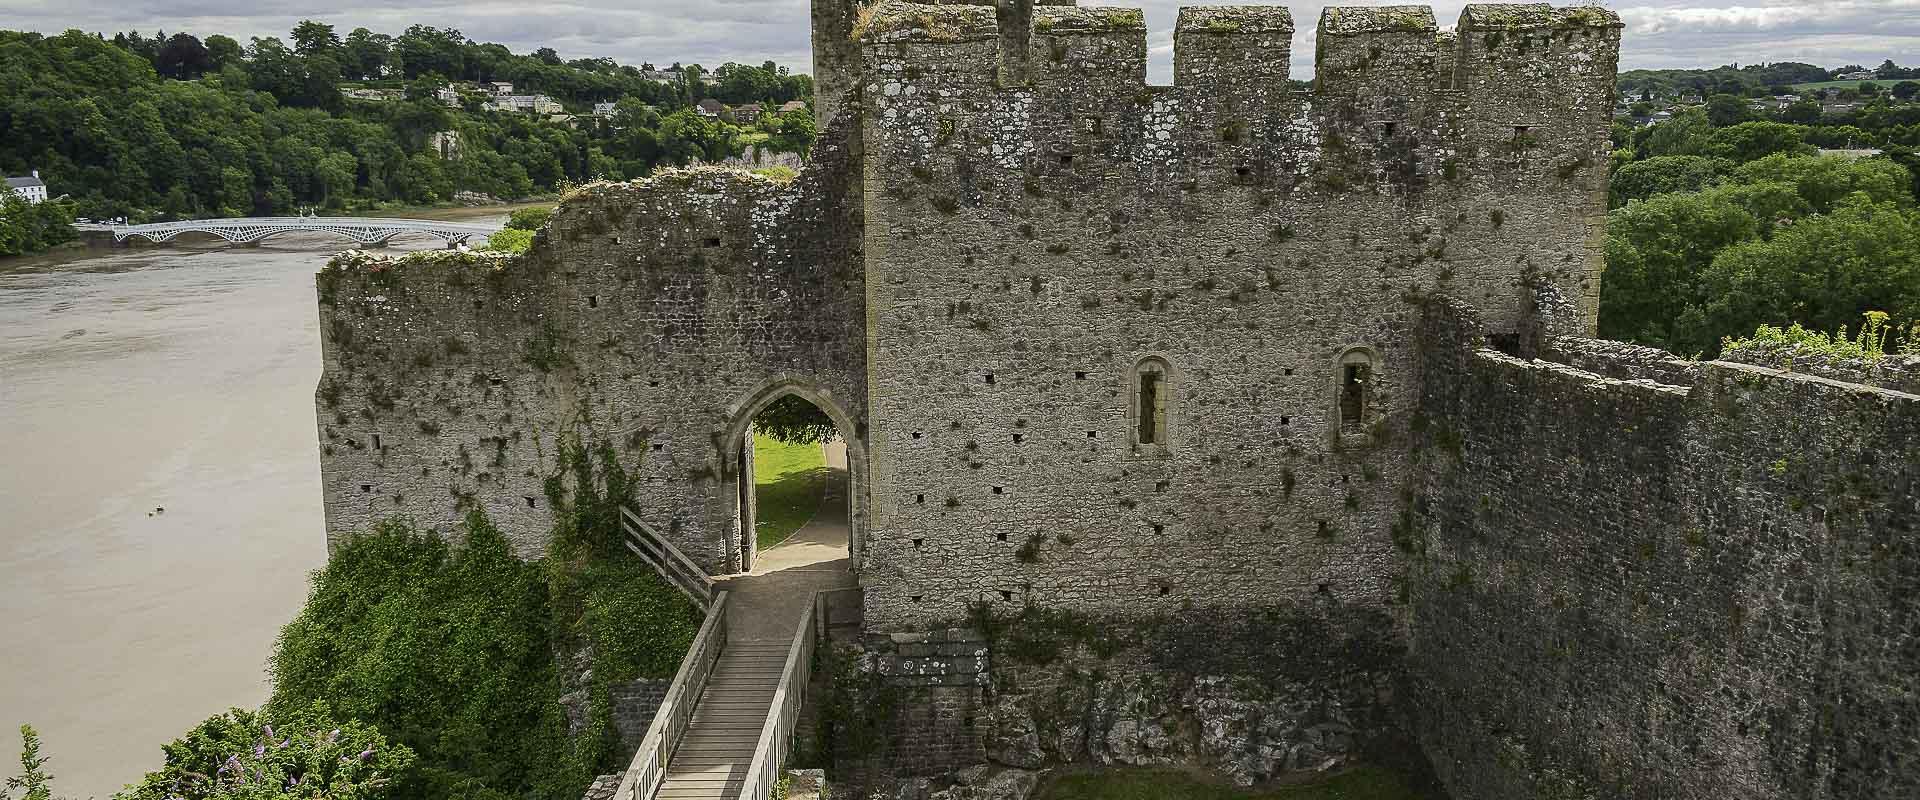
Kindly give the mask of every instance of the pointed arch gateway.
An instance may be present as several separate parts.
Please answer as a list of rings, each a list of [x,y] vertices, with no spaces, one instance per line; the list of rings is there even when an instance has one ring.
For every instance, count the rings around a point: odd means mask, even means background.
[[[837,435],[845,443],[847,462],[846,500],[847,546],[850,568],[857,571],[862,556],[868,519],[868,456],[864,440],[865,426],[846,411],[846,404],[819,384],[789,376],[771,379],[743,397],[728,410],[729,423],[718,444],[726,466],[723,476],[730,491],[726,493],[735,523],[733,549],[742,572],[752,570],[759,557],[755,533],[755,509],[752,462],[746,446],[753,419],[783,397],[794,396],[815,406],[832,421]]]

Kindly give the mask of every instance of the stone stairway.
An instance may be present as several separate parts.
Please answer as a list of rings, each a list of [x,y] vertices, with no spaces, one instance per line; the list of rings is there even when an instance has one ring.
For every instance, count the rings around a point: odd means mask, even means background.
[[[746,776],[769,711],[791,644],[790,639],[745,639],[727,643],[697,704],[689,726],[668,764],[666,777],[655,797],[659,800],[688,800],[737,797]]]

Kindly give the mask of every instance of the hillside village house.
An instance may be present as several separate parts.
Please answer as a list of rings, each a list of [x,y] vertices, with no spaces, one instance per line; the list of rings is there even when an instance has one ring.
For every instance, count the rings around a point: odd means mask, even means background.
[[[30,176],[5,178],[5,186],[9,193],[19,197],[29,203],[38,203],[46,201],[48,197],[47,187],[39,177],[39,173],[36,169]]]
[[[754,103],[728,108],[728,113],[733,121],[737,123],[752,123],[758,120],[762,113],[762,108]]]
[[[594,117],[603,118],[610,118],[616,115],[616,102],[599,102],[594,104],[592,113]]]
[[[496,111],[530,113],[545,115],[556,114],[563,112],[563,106],[546,95],[502,95],[494,98],[490,109]]]
[[[496,96],[503,96],[512,95],[514,91],[514,85],[507,82],[493,82],[488,84],[489,89],[492,94]]]
[[[696,112],[699,116],[713,118],[717,118],[727,111],[727,107],[717,100],[709,98],[699,101],[696,105]]]
[[[461,100],[459,92],[450,87],[443,87],[435,91],[435,98],[444,105],[449,107],[456,108],[460,106]]]
[[[806,110],[807,106],[805,102],[800,100],[791,100],[781,105],[776,113],[785,114]]]

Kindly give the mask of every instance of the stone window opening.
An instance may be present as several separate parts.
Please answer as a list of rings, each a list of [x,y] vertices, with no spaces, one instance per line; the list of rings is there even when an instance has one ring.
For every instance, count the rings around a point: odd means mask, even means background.
[[[373,433],[371,437],[373,445],[373,449],[378,450],[384,449],[381,436],[377,433]]]
[[[1023,443],[1024,439],[1024,434],[1016,433],[1012,435],[1012,441],[1016,444]]]
[[[912,545],[914,549],[921,549],[923,546],[924,538],[915,537],[917,538],[912,539]]]
[[[1168,365],[1163,359],[1148,356],[1137,363],[1133,370],[1132,383],[1133,396],[1129,411],[1135,448],[1155,452],[1164,452],[1171,444],[1171,418],[1169,397],[1174,390]]]
[[[922,492],[922,494],[915,494],[915,504],[925,504],[925,496]]]
[[[1011,601],[1013,597],[1013,592],[1010,590],[1001,589],[999,593],[1003,601]]]
[[[533,496],[524,496],[528,508],[536,508],[537,506],[536,498]]]
[[[915,603],[919,603],[922,599],[922,595],[916,595],[910,595],[910,601]]]
[[[1163,582],[1158,585],[1157,592],[1159,596],[1169,596],[1171,588],[1169,584]]]
[[[707,237],[704,242],[704,246],[708,248],[716,248],[721,246],[721,240],[717,237]]]
[[[360,486],[362,493],[371,493],[372,489],[372,484],[363,484]]]
[[[1371,426],[1380,419],[1378,361],[1372,350],[1364,347],[1353,347],[1344,352],[1336,362],[1335,379],[1335,422],[1333,434],[1339,446],[1364,446],[1372,443]]]
[[[1060,164],[1064,166],[1072,166],[1074,160],[1074,156],[1070,154],[1064,154],[1059,157]]]
[[[996,495],[1004,494],[1004,487],[1000,486],[992,486],[992,493]]]
[[[1342,364],[1342,377],[1340,398],[1341,424],[1343,428],[1356,428],[1362,423],[1365,414],[1366,388],[1370,370],[1369,365],[1362,363]]]
[[[994,385],[996,382],[995,374],[991,373],[986,373],[984,376],[984,382],[988,385]]]
[[[1077,380],[1086,380],[1088,373],[1084,371],[1079,371],[1075,373],[1075,375]]]
[[[1395,135],[1397,127],[1397,123],[1389,121],[1382,124],[1382,138],[1390,138]]]
[[[484,300],[474,300],[473,305],[474,309],[479,310],[484,308]]]
[[[1283,368],[1283,376],[1292,376],[1294,373],[1294,369],[1290,367],[1286,368]]]
[[[1152,526],[1152,532],[1156,534],[1160,534],[1164,533],[1164,525],[1159,523],[1154,523]]]
[[[1530,126],[1526,125],[1515,125],[1513,128],[1513,137],[1516,142],[1521,142],[1528,138],[1530,134]]]
[[[1008,534],[1003,531],[996,533],[996,540],[1002,542],[1008,541]]]
[[[587,298],[589,308],[598,308],[598,299],[597,295],[589,295]]]

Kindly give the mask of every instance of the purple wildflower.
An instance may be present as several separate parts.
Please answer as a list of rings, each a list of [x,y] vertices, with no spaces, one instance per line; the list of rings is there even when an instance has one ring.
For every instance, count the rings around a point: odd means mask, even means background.
[[[358,757],[362,761],[366,761],[370,759],[374,752],[374,751],[370,746],[369,748],[361,752]]]
[[[263,757],[266,749],[264,745],[256,745],[254,752],[256,758]]]

